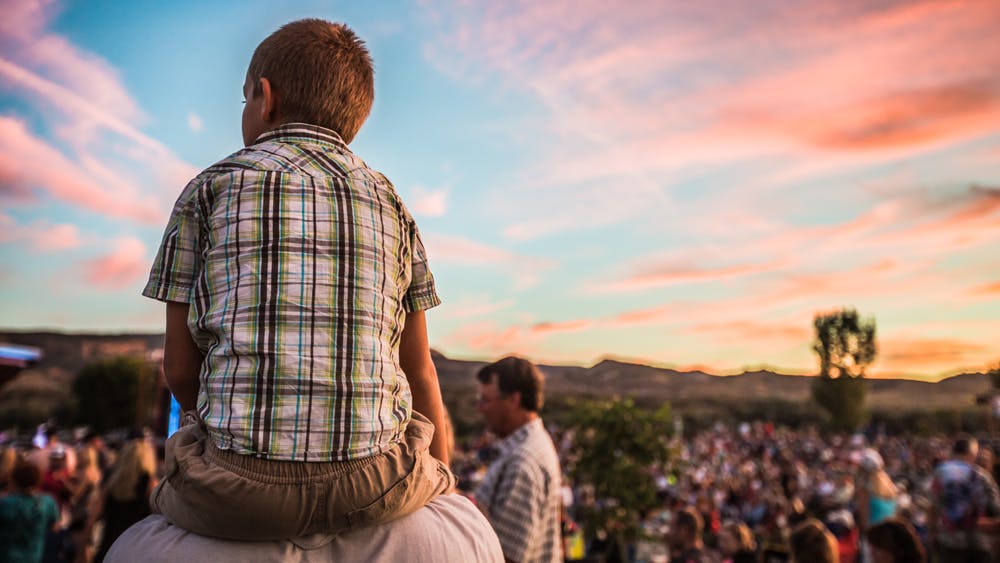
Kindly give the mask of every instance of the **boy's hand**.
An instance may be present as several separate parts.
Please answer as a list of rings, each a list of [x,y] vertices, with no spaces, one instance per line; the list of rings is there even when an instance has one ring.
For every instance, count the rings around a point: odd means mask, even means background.
[[[188,303],[166,302],[166,330],[164,350],[164,375],[168,387],[184,411],[194,410],[197,405],[197,399],[200,383],[200,374],[203,356],[190,334],[187,324],[187,319],[190,307]]]

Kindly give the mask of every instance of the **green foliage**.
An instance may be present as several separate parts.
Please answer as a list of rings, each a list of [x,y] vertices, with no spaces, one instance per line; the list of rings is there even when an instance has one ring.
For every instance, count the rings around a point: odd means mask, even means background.
[[[820,374],[811,384],[812,399],[827,413],[829,426],[836,431],[853,431],[864,421],[866,415],[864,407],[867,391],[867,384],[864,378],[866,367],[877,357],[876,328],[874,318],[862,319],[854,309],[844,309],[833,313],[817,316],[814,320],[816,338],[813,347],[819,358]]]
[[[828,417],[827,422],[830,428],[836,431],[850,432],[855,430],[864,422],[866,415],[864,406],[867,392],[867,381],[860,377],[844,377],[832,378],[828,376],[819,376],[814,379],[811,386],[813,400],[825,411]]]
[[[73,383],[72,390],[76,400],[77,422],[89,425],[100,432],[147,423],[156,391],[157,375],[153,367],[140,359],[125,357],[116,357],[89,364],[82,369]]]
[[[815,316],[814,323],[816,338],[813,347],[820,359],[820,375],[830,377],[863,377],[867,366],[874,360],[877,354],[876,337],[876,324],[873,318],[861,319],[855,309],[843,309],[829,314]]]
[[[595,505],[581,507],[588,535],[602,530],[630,541],[638,536],[641,514],[659,506],[655,478],[656,473],[668,471],[673,454],[669,439],[673,423],[668,404],[654,411],[639,409],[630,398],[582,402],[572,406],[568,419],[575,436],[568,465],[569,474],[577,485],[593,486]]]

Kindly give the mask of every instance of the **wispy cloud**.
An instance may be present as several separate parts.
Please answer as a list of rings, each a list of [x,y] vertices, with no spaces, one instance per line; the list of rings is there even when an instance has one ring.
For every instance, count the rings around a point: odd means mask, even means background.
[[[418,185],[411,188],[411,196],[407,203],[409,209],[416,215],[426,217],[441,217],[447,214],[449,189],[446,187],[432,188],[428,188]]]
[[[969,340],[949,338],[914,338],[899,337],[895,338],[883,338],[880,343],[880,352],[878,361],[879,369],[892,372],[912,370],[915,364],[929,370],[954,370],[960,368],[978,368],[984,365],[992,351],[991,347],[983,343]]]
[[[187,124],[190,130],[194,132],[201,132],[204,126],[203,122],[200,116],[193,112],[189,112],[187,119]]]
[[[27,225],[20,224],[13,218],[0,212],[0,244],[16,243],[21,244],[25,243],[32,249],[45,252],[55,252],[76,249],[84,243],[79,229],[76,225],[68,224],[52,224],[46,221],[39,220]]]
[[[543,274],[555,268],[557,264],[554,260],[523,255],[498,247],[459,236],[430,233],[425,233],[423,238],[431,263],[474,268],[483,268],[498,271],[514,280],[514,288],[518,290],[526,289],[537,284]]]
[[[511,210],[525,210],[521,202],[545,194],[534,208],[539,218],[516,219],[506,233],[521,240],[563,231],[586,229],[648,216],[649,208],[668,209],[677,201],[668,194],[683,187],[683,172],[693,167],[734,165],[764,158],[793,163],[834,157],[840,170],[854,162],[868,168],[900,157],[900,150],[936,149],[994,132],[1000,123],[1000,80],[989,70],[1000,56],[1000,45],[990,39],[1000,14],[997,3],[983,0],[958,4],[929,1],[868,4],[833,2],[771,2],[746,6],[724,2],[632,2],[623,7],[593,2],[466,2],[427,8],[441,32],[437,41],[427,45],[428,60],[457,77],[530,93],[548,109],[550,120],[537,124],[549,148],[524,175],[526,187],[511,201]],[[602,186],[588,206],[576,206],[548,192],[578,197],[580,187]],[[834,170],[812,166],[811,178],[829,176]],[[622,201],[637,201],[641,204],[623,209]],[[589,217],[587,208],[606,212]]]
[[[44,140],[32,133],[24,121],[10,116],[3,117],[0,140],[9,151],[1,176],[5,192],[41,190],[60,201],[89,208],[92,212],[143,222],[163,220],[178,189],[197,171],[157,140],[142,132],[137,126],[145,117],[113,68],[99,57],[78,48],[64,37],[47,30],[58,7],[52,2],[4,2],[5,21],[0,27],[0,45],[4,46],[0,60],[0,84],[18,93],[45,118],[59,142]]]
[[[148,194],[140,195],[133,186],[125,184],[119,179],[111,178],[109,182],[101,182],[102,175],[93,169],[100,163],[74,161],[43,140],[31,134],[24,122],[16,118],[0,116],[0,196],[13,196],[14,200],[34,199],[36,192],[45,193],[59,201],[86,209],[98,214],[140,221],[158,221],[164,213],[162,206],[157,199]]]
[[[133,237],[123,237],[112,242],[110,252],[101,256],[82,263],[83,279],[98,289],[105,290],[117,290],[131,286],[148,274],[149,263],[146,246],[140,241]]]

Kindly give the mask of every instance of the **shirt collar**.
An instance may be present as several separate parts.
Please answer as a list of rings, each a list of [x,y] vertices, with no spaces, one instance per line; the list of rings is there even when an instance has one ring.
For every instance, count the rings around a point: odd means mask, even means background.
[[[522,425],[498,444],[498,448],[505,454],[510,452],[526,440],[529,435],[538,429],[544,429],[541,417],[537,417],[532,420]]]
[[[254,145],[266,142],[289,142],[302,141],[314,143],[331,145],[345,150],[347,146],[336,131],[319,126],[303,123],[287,123],[262,134],[255,140]]]

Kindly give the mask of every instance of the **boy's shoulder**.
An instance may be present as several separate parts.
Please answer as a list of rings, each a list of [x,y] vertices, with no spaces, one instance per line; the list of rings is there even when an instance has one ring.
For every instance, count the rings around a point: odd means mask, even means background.
[[[337,138],[336,143],[308,138],[291,136],[297,130],[284,130],[285,136],[275,136],[239,150],[211,165],[194,178],[193,182],[203,183],[213,177],[241,172],[266,172],[305,176],[364,178],[391,188],[392,184],[386,176],[370,167]]]

